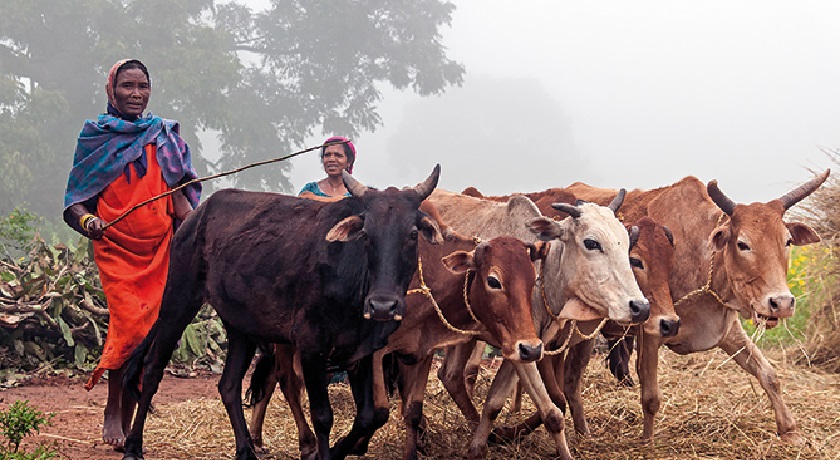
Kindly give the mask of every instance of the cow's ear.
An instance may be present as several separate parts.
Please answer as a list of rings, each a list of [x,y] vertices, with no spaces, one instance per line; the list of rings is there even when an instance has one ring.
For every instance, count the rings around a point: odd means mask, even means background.
[[[726,245],[730,238],[731,234],[730,227],[728,226],[720,226],[715,229],[712,234],[710,238],[714,250],[717,251],[723,249]]]
[[[548,242],[539,241],[532,244],[527,244],[528,249],[530,254],[530,258],[532,262],[539,260],[544,260],[549,252],[550,243]]]
[[[544,241],[549,241],[553,239],[560,239],[563,234],[563,228],[560,223],[557,222],[552,219],[545,217],[539,217],[532,220],[526,224],[530,231],[538,235],[539,238]]]
[[[443,237],[436,223],[428,216],[424,215],[418,222],[418,228],[422,233],[423,237],[431,244],[439,244],[443,241]]]
[[[475,251],[468,252],[464,251],[456,251],[444,257],[441,260],[443,264],[447,269],[456,274],[459,274],[475,268],[474,255]]]
[[[807,225],[799,222],[786,222],[785,224],[791,234],[792,240],[792,244],[796,246],[803,246],[821,241],[821,239],[817,233],[813,229]]]
[[[331,228],[327,234],[325,239],[330,242],[346,242],[358,239],[364,235],[364,221],[359,215],[353,215],[344,219]]]

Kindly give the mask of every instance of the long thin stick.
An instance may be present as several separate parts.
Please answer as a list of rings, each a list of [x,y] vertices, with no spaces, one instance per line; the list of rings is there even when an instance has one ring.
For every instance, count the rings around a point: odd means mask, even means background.
[[[280,157],[257,162],[229,171],[191,180],[166,192],[144,201],[134,206],[103,227],[104,230],[125,218],[128,214],[145,205],[172,194],[190,185],[201,182],[230,175],[254,167],[286,160],[307,152],[333,145],[345,144],[352,141],[339,141],[326,143],[321,145],[315,146]]]

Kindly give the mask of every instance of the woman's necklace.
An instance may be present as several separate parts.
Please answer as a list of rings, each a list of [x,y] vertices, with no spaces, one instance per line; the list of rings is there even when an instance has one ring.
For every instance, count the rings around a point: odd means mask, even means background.
[[[328,179],[327,178],[326,182],[331,188],[333,193],[335,193],[339,190],[339,186],[333,185],[331,181]]]

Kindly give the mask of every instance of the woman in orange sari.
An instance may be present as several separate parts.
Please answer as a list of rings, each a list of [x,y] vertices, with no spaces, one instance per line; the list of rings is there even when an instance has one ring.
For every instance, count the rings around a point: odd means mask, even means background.
[[[89,391],[108,369],[108,397],[104,413],[103,441],[121,450],[137,404],[121,387],[123,365],[132,351],[143,339],[157,318],[168,269],[170,241],[177,221],[183,220],[198,203],[201,186],[193,184],[169,196],[138,208],[116,224],[106,229],[105,224],[112,221],[136,204],[165,192],[196,177],[191,161],[189,148],[180,136],[177,122],[160,118],[150,113],[143,117],[151,92],[151,83],[147,68],[138,60],[121,60],[111,68],[106,85],[109,109],[95,120],[87,120],[79,137],[65,196],[64,220],[77,231],[93,240],[94,256],[108,304],[109,327],[100,362],[85,386]]]

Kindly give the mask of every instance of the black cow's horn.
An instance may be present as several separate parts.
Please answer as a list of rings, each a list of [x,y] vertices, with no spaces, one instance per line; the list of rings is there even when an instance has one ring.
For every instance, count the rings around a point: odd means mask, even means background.
[[[361,197],[368,189],[368,187],[354,178],[346,171],[342,171],[342,177],[346,188],[350,194],[357,197]]]
[[[707,185],[707,193],[716,205],[725,213],[731,216],[732,213],[736,204],[720,190],[717,184],[717,179],[710,181]]]
[[[813,179],[782,196],[778,199],[783,203],[786,210],[805,198],[812,193],[826,181],[830,173],[830,169],[827,169],[826,171]]]
[[[552,208],[559,211],[564,212],[568,214],[574,218],[579,218],[581,215],[581,211],[576,207],[570,204],[562,202],[556,202],[551,204]]]
[[[624,200],[627,189],[621,188],[618,193],[618,194],[612,201],[608,206],[614,213],[618,211]]]
[[[437,186],[440,174],[440,164],[436,164],[436,165],[430,175],[426,180],[422,182],[417,184],[413,189],[420,195],[421,201],[428,197],[432,193],[436,186]]]
[[[635,225],[631,227],[629,234],[629,248],[631,249],[638,243],[639,235],[640,230],[639,227]]]

